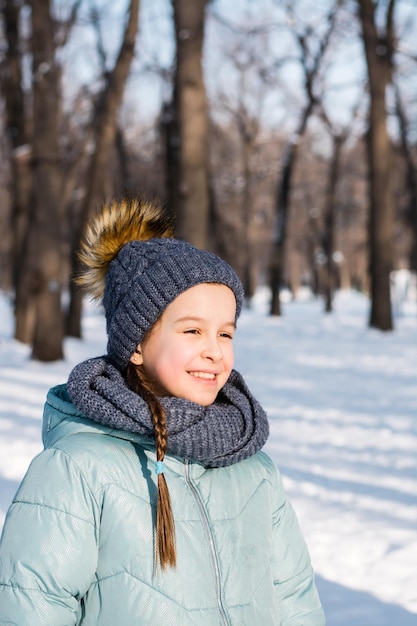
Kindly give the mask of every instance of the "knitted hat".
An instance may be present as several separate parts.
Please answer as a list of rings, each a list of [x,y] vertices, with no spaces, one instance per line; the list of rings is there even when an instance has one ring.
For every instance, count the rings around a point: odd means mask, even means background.
[[[183,241],[168,238],[133,241],[123,246],[109,265],[103,300],[107,324],[108,344],[107,349],[109,355],[120,370],[124,370],[138,345],[166,308],[177,296],[191,287],[203,283],[218,283],[226,285],[234,292],[236,300],[236,319],[240,316],[243,300],[243,290],[241,282],[232,268],[219,257],[209,252],[200,250]]]

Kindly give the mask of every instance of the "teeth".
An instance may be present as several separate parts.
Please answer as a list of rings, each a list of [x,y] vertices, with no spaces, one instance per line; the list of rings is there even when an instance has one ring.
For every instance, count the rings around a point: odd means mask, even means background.
[[[200,378],[212,380],[216,379],[215,378],[215,374],[204,372],[190,372],[191,375],[195,377]]]

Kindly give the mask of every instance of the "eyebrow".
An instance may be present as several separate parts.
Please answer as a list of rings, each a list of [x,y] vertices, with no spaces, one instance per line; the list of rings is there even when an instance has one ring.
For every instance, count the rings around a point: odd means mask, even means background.
[[[174,323],[176,324],[186,322],[197,322],[201,323],[206,321],[206,318],[191,315],[189,316],[184,316],[176,319]],[[227,321],[220,325],[223,326],[231,326],[236,329],[236,323],[233,321]]]

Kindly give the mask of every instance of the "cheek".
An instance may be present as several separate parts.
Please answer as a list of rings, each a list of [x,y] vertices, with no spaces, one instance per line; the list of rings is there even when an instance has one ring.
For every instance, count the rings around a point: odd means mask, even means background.
[[[184,345],[179,345],[174,342],[173,343],[162,345],[158,353],[153,360],[155,370],[160,378],[174,377],[180,369],[184,369],[191,357],[191,350],[187,350]]]
[[[225,361],[230,370],[233,368],[234,362],[234,352],[233,345],[231,345],[230,348],[225,356]]]

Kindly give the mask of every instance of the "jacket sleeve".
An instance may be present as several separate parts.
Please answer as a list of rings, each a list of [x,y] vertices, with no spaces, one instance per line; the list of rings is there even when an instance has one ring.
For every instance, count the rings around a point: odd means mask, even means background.
[[[273,566],[275,591],[277,595],[277,603],[280,609],[280,626],[324,626],[325,622],[324,614],[315,585],[313,571],[307,547],[303,537],[293,508],[285,493],[281,478],[277,469],[276,471],[276,483],[274,492],[275,504],[273,515]]]
[[[30,624],[48,624],[56,626],[71,626],[78,623],[81,613],[81,600],[94,579],[97,561],[97,531],[100,509],[79,468],[64,451],[49,448],[33,460],[7,514],[0,544],[0,624],[10,626],[26,626]]]

